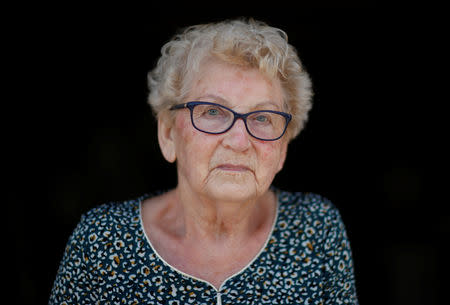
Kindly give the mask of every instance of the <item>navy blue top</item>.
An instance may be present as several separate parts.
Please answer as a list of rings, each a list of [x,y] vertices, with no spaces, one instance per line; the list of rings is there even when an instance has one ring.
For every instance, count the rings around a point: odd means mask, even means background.
[[[318,195],[277,191],[278,203],[277,217],[271,233],[259,254],[241,271],[227,279],[218,290],[207,282],[184,273],[171,266],[162,259],[152,247],[144,232],[140,212],[140,202],[150,196],[119,203],[105,204],[93,209],[84,215],[69,240],[51,292],[49,304],[323,304],[358,304],[356,293],[351,252],[344,225],[337,209],[332,203]]]

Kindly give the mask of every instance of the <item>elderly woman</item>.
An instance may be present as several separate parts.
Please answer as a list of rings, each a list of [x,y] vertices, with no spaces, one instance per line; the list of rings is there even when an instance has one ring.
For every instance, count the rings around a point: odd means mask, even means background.
[[[293,47],[287,43],[287,35],[282,31],[257,21],[235,20],[189,27],[165,45],[156,67],[149,75],[149,101],[158,119],[158,140],[164,158],[169,162],[176,162],[178,181],[176,189],[117,204],[106,204],[92,210],[83,216],[68,243],[50,298],[50,304],[352,304],[357,304],[350,247],[339,212],[329,201],[317,195],[285,192],[270,186],[274,177],[283,167],[289,142],[300,132],[306,120],[311,98],[310,81]]]

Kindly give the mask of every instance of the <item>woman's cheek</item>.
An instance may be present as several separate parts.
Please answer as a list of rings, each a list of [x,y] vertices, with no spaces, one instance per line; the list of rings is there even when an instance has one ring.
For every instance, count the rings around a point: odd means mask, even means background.
[[[278,152],[279,148],[274,142],[264,142],[266,143],[261,143],[261,145],[259,145],[260,157],[262,162],[268,161],[272,161],[272,159],[278,159],[276,158],[280,156]]]

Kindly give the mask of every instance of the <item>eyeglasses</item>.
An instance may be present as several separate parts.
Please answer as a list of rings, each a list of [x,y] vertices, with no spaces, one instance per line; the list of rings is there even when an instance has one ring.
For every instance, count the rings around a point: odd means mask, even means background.
[[[187,103],[174,105],[169,110],[175,110],[187,108],[190,110],[192,125],[199,131],[210,134],[221,134],[226,132],[232,128],[235,122],[239,119],[243,120],[248,133],[255,138],[264,141],[274,141],[279,139],[283,136],[292,117],[290,114],[278,111],[266,110],[255,111],[243,114],[238,113],[227,107],[214,103],[208,102],[194,101]]]

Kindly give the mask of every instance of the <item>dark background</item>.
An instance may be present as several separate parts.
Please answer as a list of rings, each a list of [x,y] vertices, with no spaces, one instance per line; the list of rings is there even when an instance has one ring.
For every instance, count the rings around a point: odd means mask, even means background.
[[[436,59],[441,48],[440,18],[421,8],[413,10],[406,6],[382,6],[373,2],[348,1],[330,2],[313,1],[285,4],[280,2],[254,5],[208,4],[201,6],[168,4],[143,7],[42,6],[13,8],[3,14],[12,16],[6,23],[4,64],[11,68],[5,88],[13,92],[5,100],[2,115],[5,147],[4,166],[7,246],[3,253],[13,254],[4,263],[9,271],[13,304],[46,304],[67,239],[84,212],[101,203],[134,198],[144,193],[175,186],[175,167],[166,163],[160,154],[156,138],[155,122],[146,103],[147,90],[146,73],[154,67],[162,46],[180,27],[242,16],[251,16],[285,30],[300,56],[313,81],[315,94],[313,108],[305,130],[290,145],[285,167],[273,183],[284,190],[320,193],[333,201],[341,211],[353,249],[358,292],[361,304],[439,304],[443,298],[444,278],[449,271],[443,247],[449,242],[450,224],[446,198],[440,194],[447,184],[443,160],[447,156],[436,143],[446,144],[446,137],[440,134],[445,122],[444,100],[437,96],[439,64]]]

